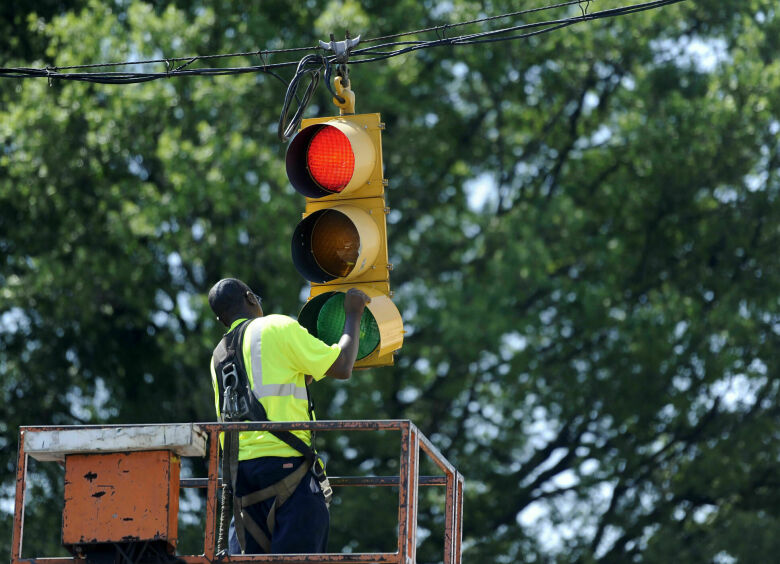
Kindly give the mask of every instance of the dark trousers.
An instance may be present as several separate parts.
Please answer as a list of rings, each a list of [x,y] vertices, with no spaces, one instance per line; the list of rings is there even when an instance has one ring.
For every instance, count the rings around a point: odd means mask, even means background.
[[[250,506],[244,509],[271,539],[271,554],[302,553],[323,553],[327,551],[329,524],[329,513],[319,484],[310,471],[305,475],[292,495],[284,504],[276,509],[274,534],[270,535],[266,523],[267,517],[273,502],[272,498]],[[242,496],[272,485],[288,475],[304,462],[304,458],[264,457],[240,462],[238,468],[236,488],[237,495]],[[229,550],[231,554],[241,554],[233,520],[231,520],[229,532]],[[246,531],[246,554],[260,554],[264,552],[248,531]]]

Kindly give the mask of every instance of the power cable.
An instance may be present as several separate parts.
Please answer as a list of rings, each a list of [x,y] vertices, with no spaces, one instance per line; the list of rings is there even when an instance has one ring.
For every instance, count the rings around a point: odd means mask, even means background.
[[[187,57],[181,57],[119,62],[99,63],[64,66],[57,66],[56,69],[63,70],[94,68],[101,67],[122,66],[163,63],[173,63],[181,61],[188,61],[183,67],[198,60],[204,60],[237,57],[248,57],[252,56],[263,57],[276,54],[306,51],[313,51],[318,49],[318,47],[297,47],[291,48],[245,52],[239,52],[222,54],[202,55]]]
[[[299,61],[292,61],[240,67],[205,68],[185,68],[196,61],[222,58],[251,56],[266,57],[273,54],[318,50],[318,47],[297,47],[284,49],[146,60],[39,68],[0,68],[0,78],[40,78],[83,81],[112,84],[124,84],[180,76],[190,76],[203,75],[214,76],[261,72],[273,74],[275,70],[299,65]],[[687,0],[657,0],[649,2],[596,12],[568,18],[529,23],[490,31],[428,41],[405,41],[352,50],[350,64],[365,63],[400,55],[411,51],[447,45],[451,46],[520,39],[541,33],[546,33],[581,22],[630,14],[682,2]],[[387,38],[433,31],[440,32],[459,26],[569,6],[577,4],[582,5],[585,0],[575,0],[562,3],[483,18],[371,39],[363,42],[374,42]],[[166,65],[166,72],[59,72],[65,70],[161,63]],[[545,28],[537,32],[506,37],[485,38],[531,28]],[[171,64],[183,61],[185,63],[171,70]],[[386,52],[377,52],[378,49],[391,49],[396,47],[402,48]],[[328,61],[333,62],[335,56],[327,56]]]
[[[183,61],[187,62],[173,70],[177,71],[199,60],[205,60],[238,57],[265,57],[276,54],[306,51],[316,51],[320,47],[296,47],[279,49],[229,53],[223,54],[201,55],[186,57],[179,57],[130,61],[85,64],[49,67],[45,69],[29,69],[25,68],[11,69],[0,69],[0,71],[10,71],[14,70],[25,71],[40,70],[44,72],[48,69],[53,72],[68,70],[151,64],[169,64]],[[518,11],[504,14],[437,26],[364,40],[360,41],[364,44],[371,43],[391,38],[413,35],[434,31],[438,32],[444,30],[493,20],[506,18],[578,4],[582,4],[583,0],[573,0],[563,3]],[[291,66],[298,63],[288,62],[275,65],[275,67],[285,66]],[[76,80],[80,79],[80,75],[72,72],[71,77]],[[30,76],[26,74],[22,77]],[[56,78],[65,78],[60,76]]]
[[[336,55],[308,54],[299,61],[288,61],[269,64],[266,58],[270,55],[305,51],[317,51],[321,47],[296,47],[282,49],[120,62],[101,63],[42,68],[0,68],[0,78],[46,78],[51,82],[56,79],[108,84],[122,84],[139,83],[177,76],[216,76],[255,73],[270,74],[287,86],[277,131],[280,140],[287,140],[296,130],[319,82],[320,74],[324,69],[326,86],[334,95],[330,81],[332,63],[339,62]],[[558,30],[578,23],[621,16],[659,8],[687,0],[656,0],[589,13],[590,4],[597,0],[574,0],[551,5],[390,35],[364,40],[363,43],[373,43],[405,36],[434,32],[445,35],[448,29],[457,27],[578,5],[582,15],[566,18],[526,23],[494,30],[426,41],[421,40],[391,42],[349,51],[349,64],[361,64],[383,60],[414,51],[442,46],[457,46],[517,40]],[[264,64],[239,67],[205,68],[187,68],[198,60],[222,59],[230,57],[260,57]],[[166,72],[60,72],[75,70],[136,65],[165,64]],[[297,68],[289,84],[274,71],[292,66]],[[301,81],[308,74],[310,79],[302,98],[298,98],[297,92]],[[294,97],[299,105],[288,124],[287,118]],[[519,31],[525,31],[521,34],[507,35]],[[172,64],[182,62],[172,70]]]
[[[330,84],[331,68],[328,58],[323,55],[315,55],[311,54],[306,56],[299,62],[294,76],[287,88],[277,130],[278,138],[283,142],[290,138],[297,130],[303,117],[303,113],[308,105],[318,84],[321,70],[325,69],[325,82],[332,95],[336,95]],[[306,74],[310,75],[310,80],[302,99],[298,99],[298,107],[288,125],[287,117],[293,97],[297,98],[297,92],[300,81]]]
[[[360,42],[366,44],[393,38],[401,37],[423,33],[444,31],[448,29],[489,21],[528,14],[578,4],[582,4],[583,0],[572,0],[570,1],[548,6],[534,8],[493,16],[485,17],[457,23],[440,25],[417,30],[387,35],[375,38],[365,39]]]
[[[351,56],[362,55],[376,55],[372,58],[351,59],[350,64],[357,64],[381,60],[416,50],[445,45],[455,46],[491,42],[515,40],[553,31],[582,22],[615,17],[644,11],[682,2],[687,0],[654,0],[649,2],[601,11],[563,19],[528,23],[510,27],[473,34],[441,39],[430,41],[412,41],[391,43],[372,47],[354,50]],[[544,28],[534,32],[506,37],[491,37],[503,34],[531,28]],[[377,52],[376,49],[389,48],[403,44],[409,47],[387,52]],[[441,29],[447,26],[441,26],[433,29]]]

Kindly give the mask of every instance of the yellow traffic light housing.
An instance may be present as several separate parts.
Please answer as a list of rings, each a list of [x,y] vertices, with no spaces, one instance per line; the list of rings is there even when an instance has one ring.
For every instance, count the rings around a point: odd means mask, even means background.
[[[360,114],[302,120],[301,128],[288,147],[286,158],[287,174],[294,188],[306,197],[305,212],[293,235],[292,244],[293,261],[300,274],[311,283],[310,297],[300,313],[299,322],[313,334],[327,343],[337,342],[344,330],[343,295],[351,287],[359,288],[372,298],[361,321],[360,344],[356,369],[393,364],[393,352],[401,347],[404,333],[400,314],[390,298],[386,218],[387,210],[384,198],[385,181],[382,172],[381,122],[379,114]]]

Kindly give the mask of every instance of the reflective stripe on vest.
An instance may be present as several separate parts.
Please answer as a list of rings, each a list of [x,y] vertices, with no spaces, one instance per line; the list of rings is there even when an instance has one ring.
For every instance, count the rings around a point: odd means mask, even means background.
[[[250,349],[252,372],[252,394],[259,400],[266,397],[282,397],[291,396],[298,400],[308,401],[308,397],[306,388],[297,386],[293,383],[281,384],[263,384],[262,375],[262,362],[261,358],[262,336],[262,329],[254,328],[251,335]]]

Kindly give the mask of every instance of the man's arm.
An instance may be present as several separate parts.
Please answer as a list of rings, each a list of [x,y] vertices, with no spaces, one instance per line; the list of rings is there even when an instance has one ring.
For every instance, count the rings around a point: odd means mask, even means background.
[[[340,354],[331,366],[326,372],[326,376],[337,379],[345,380],[350,378],[357,354],[359,341],[359,333],[360,321],[365,307],[371,300],[365,293],[355,288],[351,288],[346,293],[344,302],[345,322],[342,336],[338,343],[341,349]]]

